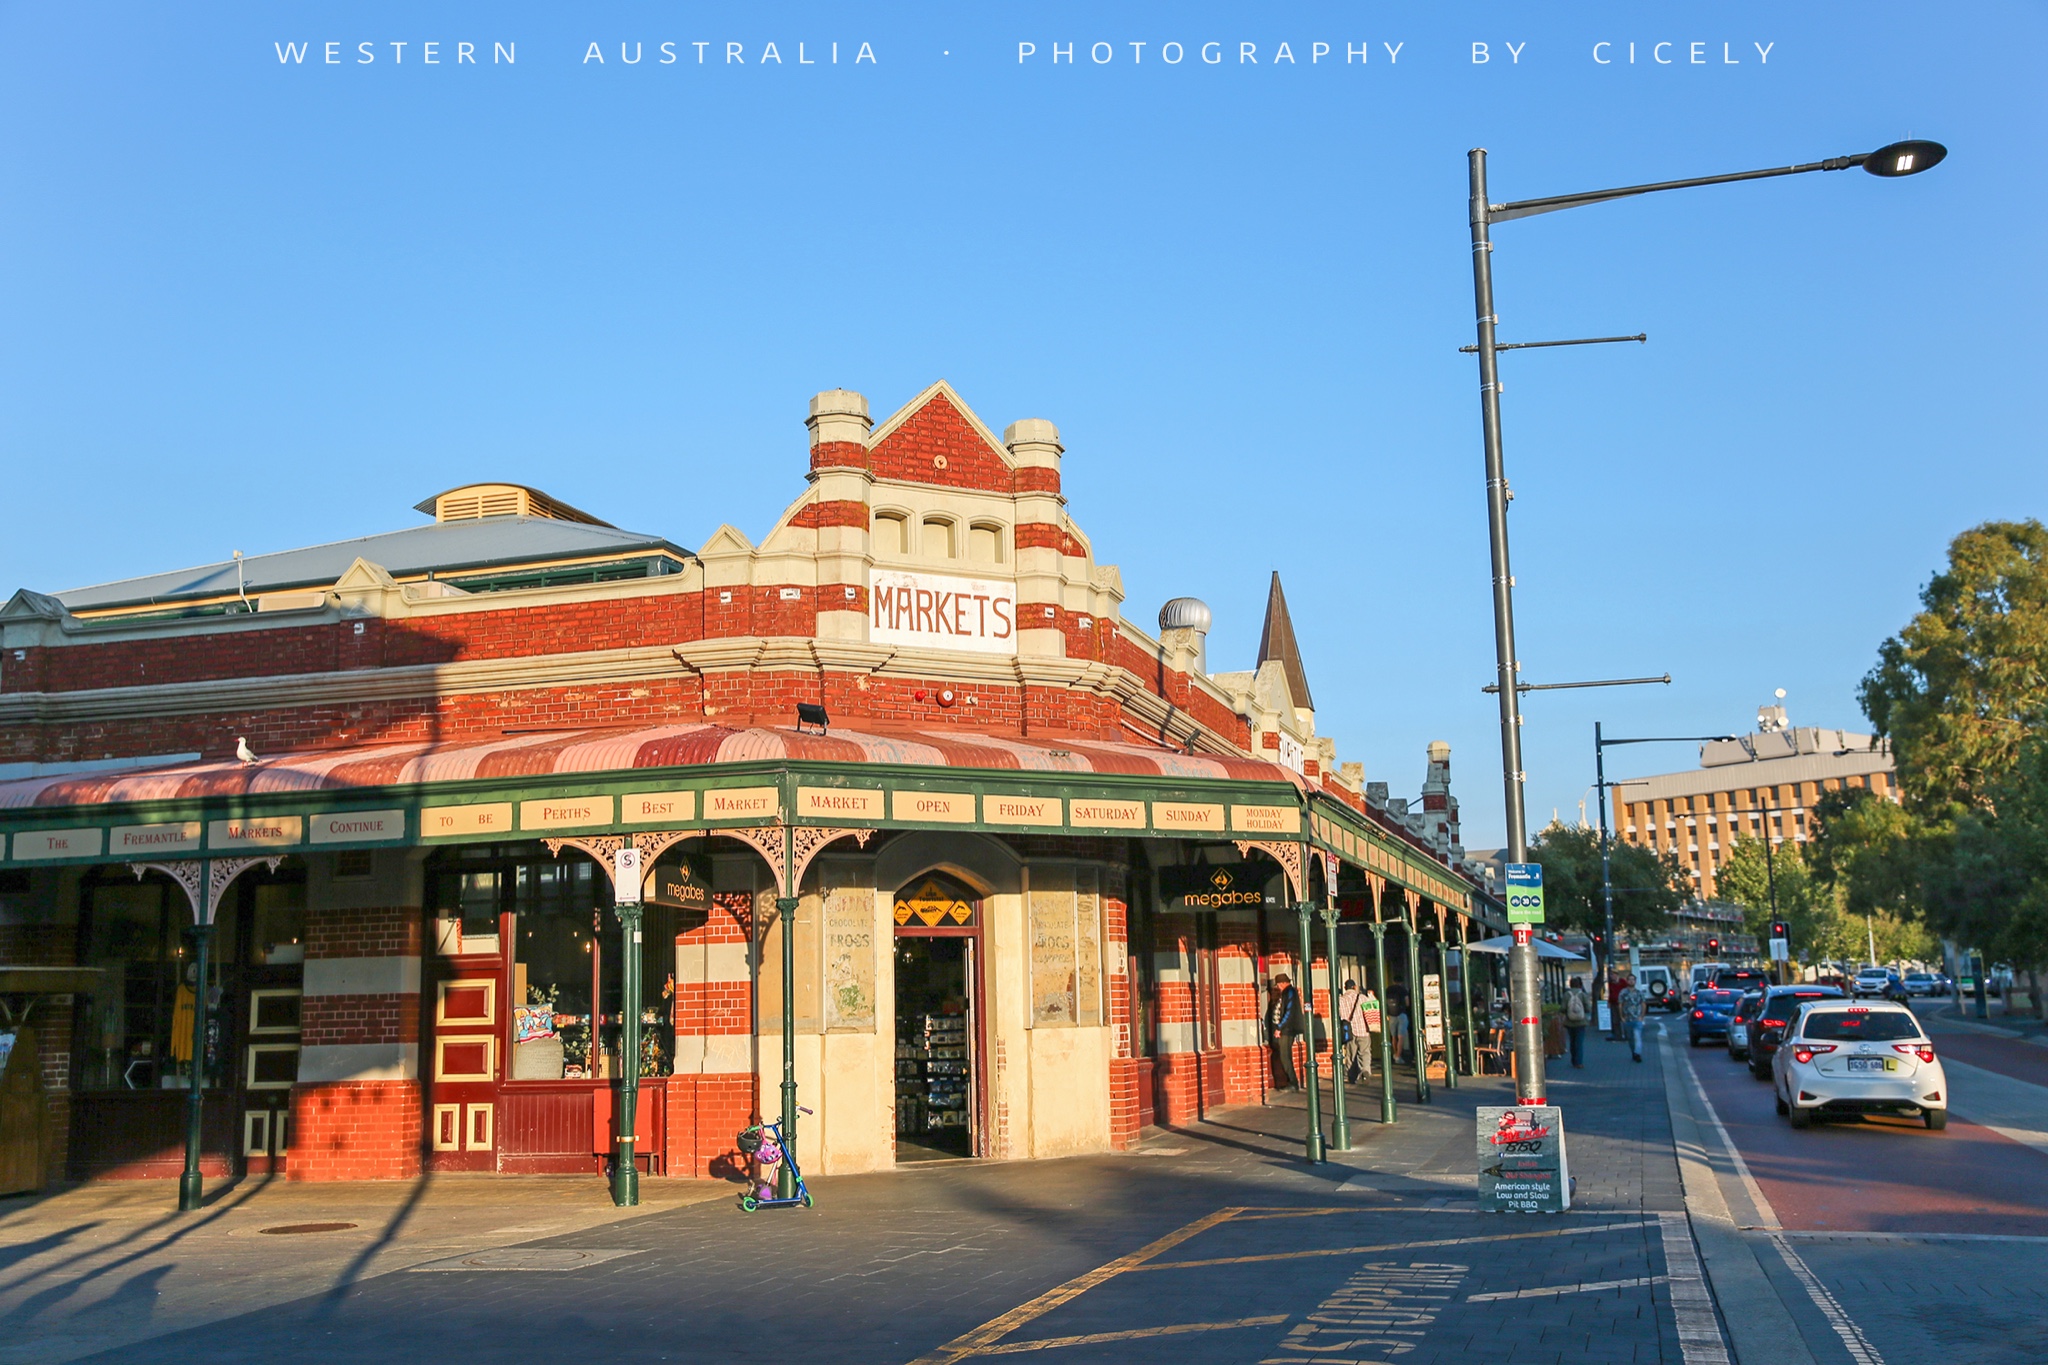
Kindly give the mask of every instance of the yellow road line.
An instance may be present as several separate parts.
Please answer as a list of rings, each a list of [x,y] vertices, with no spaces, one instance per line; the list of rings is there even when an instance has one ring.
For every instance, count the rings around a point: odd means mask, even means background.
[[[985,1355],[1015,1354],[1042,1350],[1211,1331],[1277,1325],[1287,1321],[1289,1314],[1277,1314],[1222,1322],[1182,1324],[1000,1344],[983,1348],[978,1354]]]
[[[909,1365],[953,1365],[966,1357],[981,1354],[1002,1337],[1122,1273],[1140,1267],[1143,1262],[1227,1220],[1240,1211],[1237,1207],[1225,1207],[1063,1284],[917,1358]]]
[[[1132,1271],[1158,1271],[1259,1263],[1307,1258],[1341,1256],[1519,1240],[1580,1235],[1618,1229],[1636,1229],[1648,1226],[1641,1222],[1624,1222],[1535,1232],[1400,1242],[1396,1243],[1258,1254],[1236,1257],[1170,1261],[1129,1267]]]

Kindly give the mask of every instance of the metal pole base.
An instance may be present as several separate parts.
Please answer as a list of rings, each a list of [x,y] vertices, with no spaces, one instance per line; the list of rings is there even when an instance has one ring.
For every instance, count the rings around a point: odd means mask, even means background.
[[[784,1113],[787,1117],[784,1123],[784,1141],[790,1151],[794,1150],[796,1141],[795,1124],[797,1085],[792,1081],[785,1081],[781,1087]],[[785,1160],[778,1165],[777,1190],[779,1198],[792,1199],[797,1196],[796,1178],[785,1153]]]
[[[1348,1152],[1353,1150],[1350,1139],[1348,1119],[1340,1119],[1335,1123],[1329,1145],[1329,1150],[1340,1152]]]
[[[187,1171],[180,1174],[178,1211],[183,1212],[200,1211],[203,1205],[203,1177],[197,1172]]]
[[[1321,1162],[1325,1160],[1325,1146],[1321,1132],[1317,1131],[1310,1134],[1306,1144],[1306,1157],[1311,1162]]]

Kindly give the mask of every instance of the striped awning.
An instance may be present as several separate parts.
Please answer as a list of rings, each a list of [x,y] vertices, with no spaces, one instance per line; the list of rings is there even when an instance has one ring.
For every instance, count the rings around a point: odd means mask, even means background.
[[[1166,780],[1281,781],[1303,790],[1303,779],[1282,765],[1257,760],[1186,754],[1161,748],[1102,741],[1036,742],[963,732],[874,734],[842,730],[820,735],[779,728],[734,729],[709,723],[634,729],[594,729],[496,738],[482,742],[388,744],[262,756],[255,763],[208,762],[137,771],[43,776],[0,784],[0,810],[49,810],[147,802],[366,789],[492,779],[526,780],[702,765],[774,762],[866,763],[1057,774],[1155,777]]]

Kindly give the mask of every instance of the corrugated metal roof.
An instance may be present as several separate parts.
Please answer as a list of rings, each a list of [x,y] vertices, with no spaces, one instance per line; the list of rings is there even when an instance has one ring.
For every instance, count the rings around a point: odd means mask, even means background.
[[[241,564],[247,594],[330,586],[360,557],[402,578],[436,572],[445,575],[507,565],[540,563],[552,560],[667,551],[679,556],[688,554],[661,537],[559,519],[520,516],[439,523],[293,550],[245,557]],[[69,610],[80,611],[234,595],[237,585],[235,561],[229,561],[54,593]]]
[[[265,757],[252,765],[226,761],[186,764],[141,772],[55,775],[0,783],[0,809],[44,809],[153,800],[359,789],[488,778],[573,776],[679,766],[780,760],[919,765],[950,768],[1085,774],[1125,774],[1174,780],[1248,780],[1302,784],[1288,768],[1256,759],[1188,755],[1175,750],[1108,741],[1062,741],[1059,747],[971,731],[874,734],[843,730],[817,735],[767,727],[737,728],[701,723],[628,730],[572,731],[470,742],[381,744]]]

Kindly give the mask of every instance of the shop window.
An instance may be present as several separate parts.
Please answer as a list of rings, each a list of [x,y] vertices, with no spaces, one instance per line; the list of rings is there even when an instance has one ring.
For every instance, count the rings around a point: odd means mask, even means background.
[[[155,877],[140,881],[126,880],[85,887],[78,962],[100,972],[92,992],[77,996],[79,1059],[75,1084],[81,1090],[155,1089],[174,1073],[167,1063],[176,964],[166,914],[167,886]]]
[[[75,997],[74,1029],[78,1044],[74,1084],[80,1091],[182,1089],[192,1084],[197,981],[189,919],[182,894],[159,877],[125,878],[84,884],[78,962],[101,972],[94,989]],[[207,1085],[225,1083],[223,1035],[228,1023],[216,1008],[204,1051]],[[228,964],[216,953],[211,974],[216,1006],[220,1003],[219,983]],[[231,961],[235,936],[231,929],[214,940]]]
[[[494,869],[445,873],[436,878],[437,911],[434,922],[436,951],[444,955],[495,954],[499,949],[499,922],[502,870]]]
[[[516,847],[467,851],[446,861],[473,864],[436,871],[432,878],[433,922],[444,952],[468,955],[508,948],[502,977],[461,979],[463,984],[503,983],[505,1013],[492,1015],[506,1051],[506,1080],[612,1079],[621,1073],[621,952],[628,948],[611,905],[610,885],[595,863],[580,854],[566,853],[558,859]],[[644,909],[641,939],[643,994],[638,1004],[642,1025],[641,1076],[668,1075],[673,1053],[674,943],[678,911],[648,904]],[[496,866],[472,865],[488,857]]]
[[[908,521],[903,514],[895,512],[878,512],[874,519],[874,552],[878,554],[903,555],[908,553]]]
[[[305,958],[303,942],[306,922],[305,883],[300,881],[261,884],[254,887],[250,952],[252,962],[267,965],[301,964]]]

